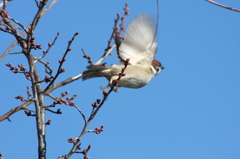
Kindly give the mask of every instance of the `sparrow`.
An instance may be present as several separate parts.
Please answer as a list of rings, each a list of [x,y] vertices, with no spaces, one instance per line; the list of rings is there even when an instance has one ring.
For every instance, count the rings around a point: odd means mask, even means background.
[[[156,31],[154,23],[150,15],[146,14],[140,14],[131,21],[126,31],[125,37],[123,41],[119,44],[117,44],[117,51],[118,57],[120,62],[124,64],[126,59],[130,59],[129,63],[124,72],[127,75],[122,77],[118,82],[118,87],[136,88],[140,88],[148,84],[154,76],[161,72],[164,68],[160,61],[153,59],[156,55],[157,48],[156,35],[155,36]],[[93,65],[88,66],[86,70],[82,73],[82,80],[86,80],[91,78],[102,77],[106,77],[109,82],[108,86],[112,86],[112,82],[117,79],[118,79],[119,75],[124,67],[124,65],[112,65],[108,67],[105,67],[98,65],[91,64]]]

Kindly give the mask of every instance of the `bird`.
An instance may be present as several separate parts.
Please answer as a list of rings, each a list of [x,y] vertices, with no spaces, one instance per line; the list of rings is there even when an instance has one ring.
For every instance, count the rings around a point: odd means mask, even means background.
[[[149,14],[140,14],[131,21],[126,30],[125,36],[122,42],[117,44],[117,52],[120,63],[124,64],[125,61],[130,59],[126,68],[124,72],[126,75],[120,78],[118,82],[118,87],[135,88],[140,88],[146,85],[150,82],[153,77],[160,73],[162,69],[164,69],[160,61],[153,58],[156,56],[157,49],[156,34],[156,28],[154,22],[152,18]],[[96,65],[92,64],[93,65],[88,66],[86,70],[82,73],[82,81],[87,80],[92,78],[101,77],[105,77],[109,82],[107,87],[109,86],[111,87],[114,80],[118,79],[119,75],[124,67],[124,65],[116,65],[114,64],[108,67],[104,67],[100,65]]]

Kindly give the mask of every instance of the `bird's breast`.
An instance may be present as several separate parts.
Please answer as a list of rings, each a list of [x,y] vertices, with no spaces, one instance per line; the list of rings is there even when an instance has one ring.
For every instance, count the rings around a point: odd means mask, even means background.
[[[125,70],[126,75],[121,78],[118,84],[120,87],[135,88],[140,88],[144,86],[149,83],[149,82],[153,77],[154,76],[150,68],[145,66],[139,65],[141,66],[128,65],[126,71]]]

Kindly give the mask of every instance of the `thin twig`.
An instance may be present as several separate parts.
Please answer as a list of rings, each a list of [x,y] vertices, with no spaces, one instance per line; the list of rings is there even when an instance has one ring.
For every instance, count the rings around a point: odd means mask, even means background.
[[[3,0],[3,10],[6,10],[6,5],[7,1],[5,0]]]
[[[30,112],[34,112],[35,114],[36,111],[29,109],[25,107],[24,109],[30,111]]]
[[[76,149],[78,146],[82,138],[87,131],[88,131],[87,128],[91,121],[96,115],[107,99],[111,93],[115,88],[115,87],[117,84],[117,82],[114,82],[111,87],[109,91],[105,94],[104,95],[103,99],[99,105],[96,109],[90,116],[88,120],[85,120],[84,118],[85,123],[81,133],[80,134],[69,153],[62,158],[67,159],[76,151]],[[128,67],[128,61],[130,60],[127,60],[125,64],[125,67],[123,68],[121,73],[119,74],[123,74],[126,69],[127,65]],[[119,81],[121,79],[122,75],[119,75],[118,79],[115,81]],[[83,115],[85,114],[80,113]]]
[[[36,6],[39,7],[38,1],[36,0],[35,0]]]
[[[0,31],[2,31],[10,34],[14,36],[19,40],[20,40],[20,39],[24,41],[24,40],[21,36],[17,34],[16,29],[14,32],[12,29],[6,30],[7,29],[3,30]],[[0,60],[1,62],[1,57]]]
[[[16,39],[7,49],[1,56],[0,59],[1,62],[4,58],[12,49],[18,42]],[[50,5],[49,4],[47,8],[44,8],[46,9],[42,12],[41,13],[41,17],[46,14],[46,13],[50,8],[51,10],[51,7],[59,0],[53,0]],[[27,33],[23,32],[18,36],[22,37]],[[31,25],[27,26],[30,27],[30,26]]]
[[[49,72],[46,70],[44,71],[47,73],[52,76],[52,68],[48,65],[49,64],[45,62],[40,59],[37,60],[45,66],[45,68],[49,70],[51,72]]]
[[[46,55],[49,51],[51,48],[55,43],[58,38],[58,36],[61,34],[58,32],[52,43],[48,45],[48,49],[44,51],[42,52],[44,52],[43,55],[38,58],[36,58],[36,59],[33,63],[35,64],[37,62],[45,56],[46,56]]]
[[[77,109],[82,116],[85,123],[86,125],[87,121],[86,118],[84,114],[78,106],[74,104],[73,106]]]
[[[207,1],[218,6],[228,9],[234,11],[240,12],[240,10],[238,9],[237,9],[227,6],[224,5],[216,2],[212,0],[205,0]]]
[[[20,51],[18,52],[13,52],[8,54],[22,54],[24,52]]]
[[[54,100],[56,100],[58,99],[49,93],[48,96]]]
[[[103,56],[93,65],[99,65],[111,52],[115,47],[116,49],[116,45],[114,44],[111,48],[107,50],[108,51],[103,54]],[[72,78],[73,81],[77,80],[82,77],[82,73],[79,74],[73,77]]]
[[[123,17],[121,19],[120,30],[119,32],[120,36],[123,30],[124,32],[124,23],[127,15],[129,15],[129,14],[128,10],[129,12],[128,3],[125,3],[124,12],[125,10]]]
[[[7,18],[11,20],[17,24],[27,33],[28,33],[25,27],[20,23],[16,20],[8,16]]]
[[[32,99],[32,100],[22,104],[23,105],[21,105],[17,107],[12,109],[2,116],[0,117],[0,121],[2,121],[9,118],[9,117],[20,110],[23,110],[24,109],[29,105],[34,102],[34,99]]]
[[[52,113],[59,114],[60,114],[59,111],[54,111],[48,108],[46,108],[44,109]],[[59,110],[60,110],[60,109],[59,108]]]
[[[79,33],[75,33],[72,38],[68,43],[67,49],[66,50],[62,58],[56,74],[55,77],[45,89],[44,91],[48,90],[52,85],[57,78],[61,72],[61,68],[63,64],[65,58],[69,51],[71,51],[71,48],[70,47],[72,43],[75,38]]]
[[[12,49],[18,42],[16,39],[7,49],[2,55],[0,58],[0,60],[1,62],[4,58]],[[18,36],[22,37],[27,33],[23,32]]]
[[[109,50],[108,49],[106,53],[104,53],[104,54],[95,64],[95,65],[99,65],[111,52],[116,46],[115,44],[112,46],[111,47]]]

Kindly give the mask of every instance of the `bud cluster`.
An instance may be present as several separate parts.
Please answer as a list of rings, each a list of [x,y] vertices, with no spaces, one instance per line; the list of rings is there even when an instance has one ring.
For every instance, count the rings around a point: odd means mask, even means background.
[[[96,127],[94,131],[96,134],[100,134],[103,130],[104,131],[103,127],[104,129],[104,125],[102,125],[101,128]]]
[[[48,77],[50,76],[46,75],[44,81],[47,83],[53,81],[51,80],[55,78],[55,76]]]
[[[35,50],[42,49],[41,45],[39,44],[34,44],[36,38],[34,37],[29,40],[31,48]],[[31,30],[29,26],[28,31],[30,29]]]
[[[18,70],[25,72],[27,68],[25,67],[21,64],[18,65],[18,67],[14,67],[11,63],[9,63],[5,65],[10,68],[10,69],[13,73],[17,73],[20,71]],[[19,68],[20,68],[20,69],[19,70]]]
[[[67,91],[63,93],[61,93],[62,97],[58,98],[56,98],[56,99],[51,105],[47,106],[42,106],[45,107],[54,107],[58,104],[63,104],[71,106],[73,106],[76,104],[71,100],[74,100],[77,96],[77,94],[74,94],[73,97],[68,97],[65,99],[61,98],[65,96],[70,92]]]
[[[24,99],[22,95],[18,96],[16,96],[15,99],[20,99],[22,102],[27,101],[29,100]]]
[[[46,125],[50,125],[52,120],[53,119],[49,119],[45,124]]]
[[[37,116],[35,114],[31,114],[31,111],[29,111],[25,110],[24,113],[28,116]]]
[[[99,107],[97,106],[99,105],[101,101],[102,100],[98,99],[93,103],[91,104],[93,108]]]

